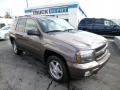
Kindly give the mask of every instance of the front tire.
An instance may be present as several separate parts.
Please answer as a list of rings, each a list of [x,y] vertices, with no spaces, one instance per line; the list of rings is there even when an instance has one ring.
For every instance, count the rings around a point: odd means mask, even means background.
[[[16,55],[20,55],[23,54],[23,51],[18,49],[18,48],[15,41],[12,41],[13,50]]]
[[[64,62],[61,60],[62,59],[57,56],[52,55],[54,56],[49,56],[48,59],[48,71],[50,75],[55,81],[60,82],[67,82],[69,79],[69,77],[67,69]]]

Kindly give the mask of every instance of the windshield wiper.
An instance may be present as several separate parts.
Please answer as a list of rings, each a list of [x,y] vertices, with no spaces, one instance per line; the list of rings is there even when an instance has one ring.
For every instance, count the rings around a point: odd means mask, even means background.
[[[68,32],[72,30],[75,30],[73,29],[67,29],[63,31],[68,31]]]
[[[53,32],[62,32],[62,30],[54,30],[50,31],[46,31],[46,33]]]

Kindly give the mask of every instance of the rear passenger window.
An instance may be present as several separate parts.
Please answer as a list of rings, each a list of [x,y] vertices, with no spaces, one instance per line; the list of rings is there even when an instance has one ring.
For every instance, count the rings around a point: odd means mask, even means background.
[[[95,23],[94,22],[94,20],[92,19],[86,19],[85,24],[88,25]]]
[[[20,19],[19,18],[18,23],[16,29],[16,30],[21,32],[25,32],[25,27],[26,19],[24,18]]]
[[[27,33],[28,30],[33,30],[37,31],[38,29],[37,23],[32,19],[27,19],[26,24],[26,28],[25,28]]]
[[[12,24],[11,26],[11,30],[15,30],[17,27],[17,25],[18,19],[15,19]]]
[[[100,19],[96,19],[95,23],[98,24],[102,24],[102,20]]]

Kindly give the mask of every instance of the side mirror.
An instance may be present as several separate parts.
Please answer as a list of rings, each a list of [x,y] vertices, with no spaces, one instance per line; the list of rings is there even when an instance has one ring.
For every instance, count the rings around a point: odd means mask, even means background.
[[[28,30],[27,33],[27,35],[34,35],[39,36],[41,34],[37,31],[33,30]]]

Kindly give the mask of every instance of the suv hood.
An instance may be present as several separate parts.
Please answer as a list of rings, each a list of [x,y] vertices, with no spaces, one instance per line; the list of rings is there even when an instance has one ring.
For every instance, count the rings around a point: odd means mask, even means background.
[[[83,50],[94,49],[106,43],[107,41],[108,40],[103,37],[99,35],[84,31],[79,31],[81,30],[77,31],[72,31],[66,32],[68,31],[64,32],[59,32],[49,34],[52,35],[55,40],[56,38],[59,42],[59,40],[71,45],[75,47]]]

